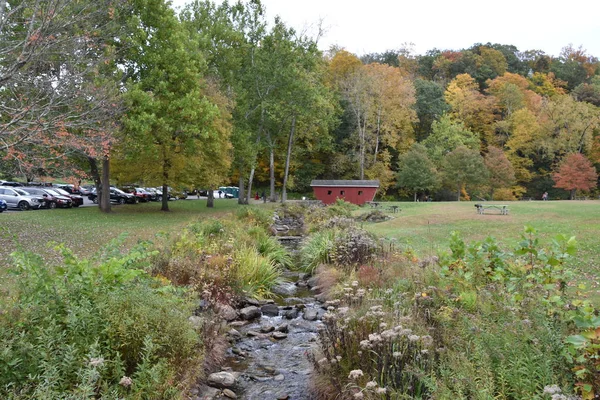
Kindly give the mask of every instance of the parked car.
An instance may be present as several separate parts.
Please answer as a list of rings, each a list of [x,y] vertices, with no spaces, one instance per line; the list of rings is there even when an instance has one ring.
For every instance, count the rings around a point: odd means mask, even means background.
[[[0,200],[0,213],[7,210],[8,206],[6,201],[1,199]]]
[[[72,207],[72,200],[68,197],[63,196],[56,192],[50,189],[38,187],[23,187],[22,190],[30,194],[30,195],[34,195],[43,199],[41,207],[46,208],[53,209],[58,207],[67,208]]]
[[[38,209],[43,203],[43,197],[31,195],[24,191],[19,188],[7,187],[0,187],[0,199],[4,200],[9,208],[15,208],[23,210],[23,211],[31,209]]]
[[[144,189],[149,193],[151,197],[150,196],[151,201],[162,201],[162,192],[152,187],[145,187],[147,188],[142,188]]]
[[[55,188],[52,189],[61,195],[69,198],[73,201],[72,202],[73,207],[79,207],[79,206],[84,204],[84,202],[83,197],[75,194],[70,193],[66,190],[63,189],[59,187]]]
[[[20,187],[24,186],[24,183],[12,181],[3,181],[0,185],[3,186]]]
[[[129,203],[132,204],[138,203],[138,200],[135,195],[124,192],[116,188],[110,188],[110,201],[114,203],[121,204]],[[88,199],[92,201],[97,204],[98,202],[98,197],[95,189],[88,195]]]
[[[124,192],[132,194],[136,196],[140,202],[149,202],[151,199],[151,194],[142,188],[130,187],[125,187],[120,190],[123,190]]]

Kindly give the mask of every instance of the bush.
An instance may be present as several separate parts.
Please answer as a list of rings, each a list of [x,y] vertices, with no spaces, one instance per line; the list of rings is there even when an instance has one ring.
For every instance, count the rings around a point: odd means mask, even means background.
[[[260,255],[255,248],[250,247],[247,247],[236,250],[234,257],[234,273],[236,280],[234,284],[240,292],[249,297],[264,298],[273,296],[271,290],[280,281],[281,275],[280,271],[275,264],[270,258]]]
[[[103,253],[111,255],[100,260],[78,259],[67,249],[59,247],[63,257],[60,265],[48,265],[39,257],[28,254],[16,254],[12,271],[17,274],[16,287],[12,293],[3,293],[1,301],[3,311],[0,315],[0,397],[18,399],[89,398],[93,397],[114,398],[132,397],[143,398],[174,398],[193,382],[195,377],[189,370],[199,371],[202,359],[199,335],[187,319],[192,314],[192,305],[187,299],[185,293],[155,279],[137,267],[151,254],[140,247],[125,255],[120,255],[114,248]]]
[[[307,272],[313,273],[320,264],[329,264],[332,260],[332,255],[335,244],[336,231],[331,229],[318,232],[311,235],[306,238],[303,243],[300,250],[300,264],[302,269]]]

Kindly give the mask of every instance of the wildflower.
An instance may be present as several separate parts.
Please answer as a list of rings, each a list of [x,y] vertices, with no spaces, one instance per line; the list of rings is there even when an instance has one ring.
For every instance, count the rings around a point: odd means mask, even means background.
[[[394,358],[399,358],[403,355],[402,354],[401,352],[393,352],[393,354],[392,354]]]
[[[352,287],[357,287],[359,285],[358,281],[354,281],[351,283]]]
[[[369,334],[369,341],[374,342],[372,343],[381,342],[383,340],[382,337],[378,334]]]
[[[385,394],[386,392],[386,388],[382,388],[380,387],[375,390],[375,392],[378,394]]]
[[[100,357],[101,358],[91,358],[89,362],[89,365],[93,367],[101,367],[104,363],[104,359]]]
[[[358,369],[356,370],[351,370],[349,375],[348,378],[351,379],[356,379],[363,376],[364,375],[362,370]]]
[[[324,365],[328,363],[328,360],[325,358],[321,358],[323,359],[318,360],[318,364],[320,365]]]
[[[421,354],[424,354],[422,355],[428,354],[429,350],[427,349],[423,349],[422,351],[421,349]]]
[[[552,395],[554,394],[561,393],[562,391],[558,385],[553,385],[549,386],[545,386],[543,392],[544,394],[548,394]]]
[[[427,335],[423,336],[422,335],[421,339],[424,345],[427,346],[431,346],[433,343],[433,338],[431,336]]]
[[[338,355],[337,357],[336,355],[336,359],[338,362],[341,361],[342,357]]]
[[[120,379],[119,384],[122,386],[126,388],[130,387],[132,384],[132,380],[130,377],[124,376]]]
[[[361,348],[365,348],[366,349],[370,347],[371,345],[370,341],[368,340],[361,340],[359,344]]]
[[[367,383],[365,387],[367,389],[372,389],[378,386],[378,384],[374,381],[371,381],[367,382]]]
[[[359,392],[355,393],[353,397],[356,399],[363,399],[364,397],[363,393],[362,392]]]
[[[382,323],[381,322],[379,326],[381,329],[385,329],[387,326],[387,324],[383,322]]]
[[[420,338],[420,336],[416,335],[409,335],[408,337],[409,341],[414,342],[418,341]]]
[[[360,297],[364,297],[365,294],[365,290],[363,289],[358,289],[357,292],[357,296]]]
[[[331,312],[335,311],[335,307],[331,306],[330,305],[327,309],[327,311]]]
[[[381,337],[386,340],[390,340],[397,336],[399,334],[393,330],[386,330],[381,332]]]

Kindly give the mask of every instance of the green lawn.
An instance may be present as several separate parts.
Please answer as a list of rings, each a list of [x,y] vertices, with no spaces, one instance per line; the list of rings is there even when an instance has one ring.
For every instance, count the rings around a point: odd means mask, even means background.
[[[364,224],[365,228],[379,235],[395,240],[401,249],[412,249],[420,257],[435,255],[438,249],[447,249],[448,239],[452,231],[459,231],[466,241],[481,240],[490,235],[511,248],[517,243],[525,225],[531,225],[539,231],[542,242],[558,233],[576,237],[579,244],[578,257],[573,260],[573,265],[580,271],[582,279],[590,284],[593,291],[599,291],[600,269],[600,201],[525,201],[521,202],[489,202],[485,204],[507,204],[511,213],[507,216],[495,214],[478,215],[474,206],[475,202],[389,203],[383,203],[383,209],[390,205],[399,205],[402,210],[400,214],[392,214],[395,218],[385,222]],[[368,212],[370,209],[362,208],[359,213]]]
[[[226,212],[230,212],[238,207],[236,200],[215,199],[215,209],[206,208],[206,200],[182,200],[169,202],[170,212],[160,212],[160,203],[143,203],[132,205],[113,206],[113,213],[103,214],[95,207],[67,209],[3,212],[0,216],[0,266],[9,263],[9,254],[20,246],[24,249],[48,257],[55,255],[47,244],[52,241],[64,243],[78,255],[87,256],[94,253],[101,247],[124,232],[129,234],[126,245],[153,238],[157,233],[177,231],[191,222],[203,218],[215,217]]]

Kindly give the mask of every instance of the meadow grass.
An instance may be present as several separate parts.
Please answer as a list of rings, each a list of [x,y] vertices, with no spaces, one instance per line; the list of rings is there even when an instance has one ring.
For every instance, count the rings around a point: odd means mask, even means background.
[[[382,237],[392,240],[398,250],[412,250],[419,258],[436,255],[440,250],[447,250],[451,231],[458,231],[467,242],[484,239],[491,235],[511,250],[518,242],[524,226],[529,225],[537,229],[542,242],[546,242],[558,233],[576,237],[579,245],[577,256],[571,260],[571,265],[577,269],[581,277],[589,286],[595,297],[600,297],[600,201],[524,201],[522,202],[489,202],[485,204],[507,204],[510,211],[509,215],[499,215],[499,211],[490,211],[490,214],[478,215],[475,206],[476,202],[384,203],[384,208],[390,205],[398,205],[403,210],[398,214],[390,214],[394,219],[378,223],[363,223],[364,228]],[[368,208],[363,208],[354,214],[370,212]]]
[[[215,208],[206,208],[206,200],[182,200],[169,203],[170,212],[161,212],[159,203],[143,203],[135,205],[114,206],[110,214],[101,213],[97,207],[85,207],[74,209],[63,209],[20,212],[5,212],[0,215],[0,267],[10,263],[10,254],[19,248],[47,257],[52,257],[54,253],[46,243],[52,242],[63,243],[76,254],[83,257],[89,256],[115,238],[124,233],[129,235],[123,246],[128,247],[141,240],[151,240],[158,234],[168,234],[178,232],[191,222],[226,214],[235,210],[239,207],[236,200],[215,199]]]

